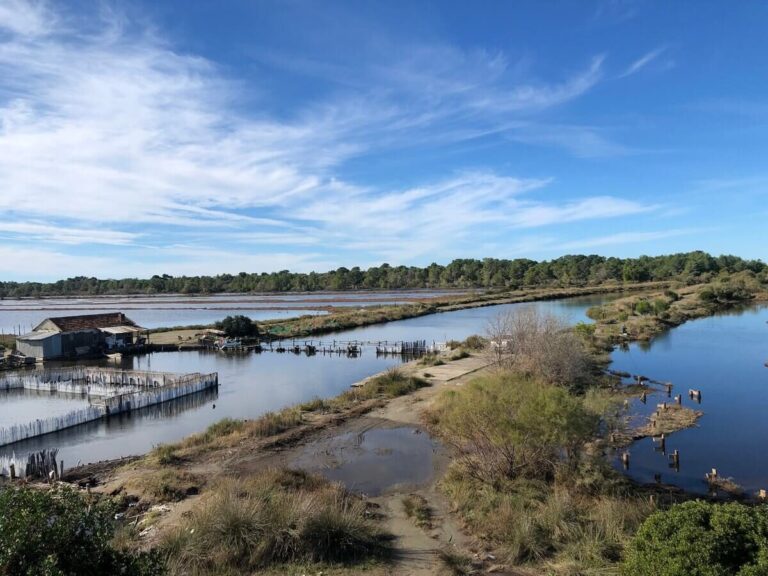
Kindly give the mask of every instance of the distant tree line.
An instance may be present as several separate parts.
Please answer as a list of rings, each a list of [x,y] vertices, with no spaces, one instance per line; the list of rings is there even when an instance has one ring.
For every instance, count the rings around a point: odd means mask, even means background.
[[[0,298],[75,295],[128,294],[204,294],[222,292],[306,292],[328,290],[455,288],[515,289],[525,287],[559,287],[593,285],[609,282],[639,282],[675,279],[692,282],[702,281],[723,272],[731,273],[745,271],[766,274],[766,264],[758,260],[746,260],[729,254],[716,257],[700,251],[653,257],[645,256],[626,259],[593,255],[569,255],[548,261],[537,262],[529,259],[457,259],[447,265],[431,264],[426,267],[380,265],[365,270],[355,267],[350,269],[342,267],[328,272],[293,273],[287,270],[270,273],[255,273],[223,274],[215,276],[184,276],[156,275],[148,279],[98,279],[94,277],[76,277],[51,283],[25,282],[0,282]]]

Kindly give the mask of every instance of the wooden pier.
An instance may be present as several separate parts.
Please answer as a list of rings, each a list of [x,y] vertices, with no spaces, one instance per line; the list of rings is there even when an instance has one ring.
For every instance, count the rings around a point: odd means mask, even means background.
[[[344,356],[355,358],[366,352],[373,353],[378,356],[393,356],[416,357],[447,350],[445,343],[433,342],[429,343],[425,340],[407,341],[320,340],[316,339],[306,340],[290,339],[292,340],[272,340],[249,344],[243,344],[238,347],[219,351],[223,353],[250,353],[275,352],[273,353],[313,356],[319,355]]]
[[[168,401],[218,386],[218,373],[185,375],[157,372],[147,372],[94,368],[77,367],[51,370],[41,370],[3,374],[0,378],[0,390],[14,388],[63,392],[98,396],[87,407],[59,416],[40,418],[25,424],[18,424],[0,428],[0,447],[93,421]]]

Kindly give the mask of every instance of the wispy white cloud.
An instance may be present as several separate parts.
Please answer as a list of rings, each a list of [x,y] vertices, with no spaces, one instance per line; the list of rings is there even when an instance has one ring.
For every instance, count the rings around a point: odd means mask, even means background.
[[[625,232],[596,237],[582,239],[560,244],[559,247],[565,250],[577,250],[597,248],[623,244],[635,244],[694,234],[702,230],[697,229],[672,229],[668,230],[649,231],[639,232]]]
[[[591,126],[539,124],[521,126],[509,130],[505,133],[509,139],[527,144],[532,144],[562,147],[576,157],[585,158],[596,158],[625,155],[632,152],[629,148],[613,141],[606,136],[603,130]]]
[[[50,11],[47,3],[42,0],[27,1],[23,0],[4,0],[0,5],[0,29],[4,29],[16,34],[31,37],[43,35],[49,32],[56,21],[54,14]]]
[[[62,225],[56,226],[40,222],[30,221],[26,222],[0,222],[0,233],[4,232],[22,236],[28,241],[40,241],[61,244],[93,244],[116,245],[127,245],[133,243],[140,235],[135,233],[118,231],[102,228],[95,230]]]
[[[558,126],[546,128],[537,115],[585,95],[603,79],[603,55],[558,80],[545,81],[523,73],[501,53],[461,50],[448,46],[415,46],[405,61],[383,61],[369,70],[366,86],[303,104],[294,113],[278,117],[265,110],[245,112],[240,101],[244,86],[229,79],[212,61],[177,51],[153,33],[130,26],[119,12],[102,11],[100,25],[76,26],[61,14],[61,5],[33,1],[7,0],[0,3],[0,208],[5,217],[0,232],[19,242],[32,240],[61,245],[59,249],[28,252],[27,269],[56,260],[70,264],[77,260],[105,273],[116,268],[115,261],[62,255],[68,245],[100,244],[128,247],[140,243],[171,272],[222,271],[225,255],[204,249],[211,241],[232,245],[228,256],[239,270],[331,265],[319,247],[337,246],[373,258],[402,259],[402,244],[409,244],[411,256],[450,254],[477,236],[491,243],[508,229],[540,227],[565,222],[643,213],[654,207],[609,196],[588,197],[565,202],[537,200],[533,194],[550,184],[550,178],[517,178],[486,170],[467,170],[400,188],[352,182],[337,176],[350,159],[393,148],[468,140],[502,131],[529,130],[541,143],[563,146],[581,155],[603,155],[619,152],[595,130]],[[308,256],[290,255],[289,247],[318,247]],[[172,247],[174,239],[193,240],[189,251]],[[71,265],[46,270],[79,270],[84,267]],[[122,261],[126,275],[133,264]]]
[[[625,78],[637,73],[654,61],[666,51],[666,47],[660,47],[645,54],[630,64],[623,73],[618,76],[618,78]]]

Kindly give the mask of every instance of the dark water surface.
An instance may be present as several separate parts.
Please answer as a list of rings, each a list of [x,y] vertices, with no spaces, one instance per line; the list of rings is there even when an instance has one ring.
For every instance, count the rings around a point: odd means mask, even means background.
[[[656,338],[650,345],[633,344],[626,350],[616,350],[612,356],[614,369],[674,383],[672,394],[683,394],[683,404],[704,411],[696,427],[669,435],[666,442],[667,454],[676,449],[680,452],[680,471],[676,472],[668,466],[666,455],[654,451],[651,439],[642,439],[630,448],[631,457],[629,475],[644,482],[653,482],[655,473],[661,473],[662,480],[693,491],[706,492],[705,474],[715,467],[721,477],[731,477],[748,492],[768,487],[768,369],[764,365],[768,357],[768,306],[756,306],[686,323]],[[666,400],[666,394],[650,396],[646,407],[638,401],[631,406],[633,410],[647,414],[653,411],[657,403]],[[701,389],[701,405],[689,400],[688,389]]]
[[[312,472],[318,472],[330,480],[341,482],[349,489],[364,493],[370,496],[376,496],[397,486],[424,484],[432,478],[435,470],[434,454],[440,449],[438,444],[426,433],[416,428],[405,426],[394,428],[376,428],[362,432],[351,432],[325,440],[309,443],[295,461],[297,467]]]
[[[319,355],[311,357],[272,353],[236,355],[197,351],[156,353],[144,356],[124,358],[124,368],[177,372],[219,372],[219,394],[183,399],[121,417],[74,428],[6,447],[0,447],[0,456],[22,455],[34,450],[57,447],[67,466],[146,452],[157,444],[177,441],[223,418],[255,418],[265,413],[314,398],[336,396],[355,382],[400,363],[400,359],[376,357],[369,348],[358,358]],[[330,340],[416,340],[441,341],[465,338],[469,335],[483,333],[489,319],[502,311],[521,306],[532,306],[564,316],[572,322],[586,320],[585,310],[606,300],[605,295],[534,303],[485,307],[437,314],[337,333],[322,338]],[[43,417],[51,408],[28,401],[20,402],[0,393],[0,427],[12,420],[27,421]],[[47,396],[46,403],[55,401]]]

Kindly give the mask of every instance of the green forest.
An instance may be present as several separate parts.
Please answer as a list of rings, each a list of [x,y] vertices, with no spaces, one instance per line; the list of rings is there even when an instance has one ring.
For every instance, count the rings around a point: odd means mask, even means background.
[[[93,277],[76,277],[50,283],[28,282],[0,282],[0,298],[82,295],[129,294],[193,294],[263,292],[307,292],[327,290],[383,290],[437,288],[452,288],[515,289],[531,287],[559,287],[597,285],[610,282],[641,282],[677,279],[687,282],[705,281],[718,274],[750,271],[756,274],[768,274],[766,264],[758,260],[747,260],[731,255],[712,256],[700,251],[660,256],[644,256],[626,259],[593,255],[568,255],[552,260],[539,262],[528,259],[456,259],[446,266],[434,263],[424,267],[382,265],[365,270],[355,267],[350,269],[342,267],[328,272],[293,273],[287,270],[269,273],[254,273],[224,274],[213,276],[185,276],[155,275],[148,279],[100,279]]]

